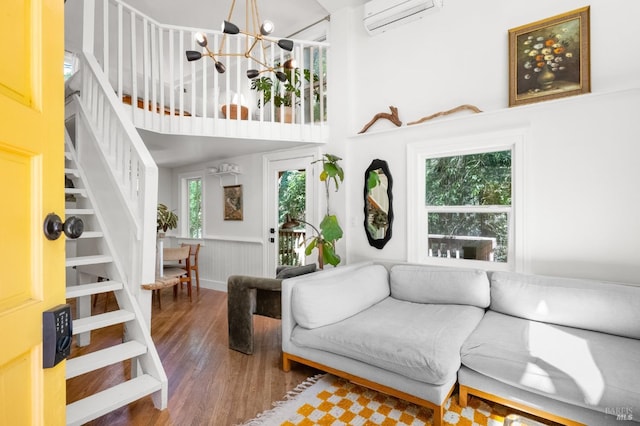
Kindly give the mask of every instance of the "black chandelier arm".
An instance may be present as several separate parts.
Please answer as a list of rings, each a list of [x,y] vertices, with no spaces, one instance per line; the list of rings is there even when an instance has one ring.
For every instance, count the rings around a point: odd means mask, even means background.
[[[247,69],[248,78],[255,78],[264,72],[273,72],[278,80],[285,82],[287,76],[283,71],[275,71],[280,68],[291,69],[295,68],[295,61],[292,57],[276,67],[266,64],[267,59],[260,60],[251,53],[260,44],[263,58],[274,57],[268,54],[268,47],[265,43],[275,44],[283,50],[293,52],[294,42],[288,39],[279,39],[269,36],[275,27],[271,21],[261,21],[258,9],[257,0],[246,0],[246,30],[242,29],[232,22],[236,0],[231,0],[231,5],[227,19],[222,22],[222,35],[217,53],[212,52],[207,45],[208,41],[205,34],[200,32],[196,34],[196,42],[205,49],[205,53],[192,50],[185,51],[188,62],[198,60],[207,55],[214,61],[216,70],[220,73],[224,73],[226,69],[223,63],[218,60],[219,57],[244,57],[255,62],[265,69],[261,70],[253,69]],[[245,36],[245,51],[241,53],[228,53],[224,52],[227,39],[227,35],[240,35]],[[253,26],[253,33],[247,32]]]

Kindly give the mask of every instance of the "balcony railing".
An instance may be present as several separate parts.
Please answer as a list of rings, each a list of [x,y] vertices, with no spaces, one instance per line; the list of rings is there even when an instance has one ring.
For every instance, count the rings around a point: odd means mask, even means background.
[[[292,99],[291,123],[285,122],[287,113],[276,107],[273,98],[263,106],[262,93],[251,89],[252,80],[246,77],[247,67],[260,68],[242,55],[245,45],[243,35],[226,35],[223,52],[241,56],[222,56],[227,70],[223,75],[216,71],[212,60],[206,57],[198,61],[188,62],[185,55],[186,50],[203,50],[193,39],[197,32],[205,32],[211,49],[217,52],[223,34],[219,31],[180,27],[160,23],[118,0],[84,0],[83,50],[92,52],[97,59],[119,98],[123,100],[136,127],[166,133],[212,136],[326,142],[328,131],[326,120],[327,90],[327,43],[294,40],[293,52],[284,52],[276,46],[258,51],[265,63],[281,64],[291,57],[295,58],[300,71],[292,73],[293,85],[300,85],[300,94]],[[238,114],[231,114],[233,109],[243,109],[247,119]],[[309,81],[304,78],[305,74],[313,76]],[[231,112],[225,116],[223,110]]]
[[[279,238],[279,246],[278,265],[287,265],[296,266],[304,264],[305,254],[304,255],[305,249],[304,243],[305,237],[305,230],[290,230],[280,229],[278,234]]]

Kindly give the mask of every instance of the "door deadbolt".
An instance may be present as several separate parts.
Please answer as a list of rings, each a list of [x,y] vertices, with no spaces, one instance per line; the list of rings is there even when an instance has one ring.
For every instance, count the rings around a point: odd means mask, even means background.
[[[46,238],[50,240],[57,240],[63,231],[67,237],[67,238],[76,239],[81,236],[84,230],[84,224],[81,218],[74,216],[68,217],[63,224],[60,217],[54,213],[51,213],[46,216],[43,227]]]

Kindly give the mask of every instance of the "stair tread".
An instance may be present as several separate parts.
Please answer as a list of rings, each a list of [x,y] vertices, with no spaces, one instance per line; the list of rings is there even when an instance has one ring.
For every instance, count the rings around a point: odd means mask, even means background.
[[[147,352],[146,345],[136,341],[130,341],[110,347],[81,356],[69,359],[66,364],[66,379],[69,379],[111,365],[139,356]]]
[[[85,296],[119,290],[123,288],[123,283],[116,281],[103,281],[99,282],[96,282],[72,286],[66,287],[66,298],[74,298],[78,297]]]
[[[100,238],[104,236],[104,234],[100,231],[84,231],[82,235],[78,238],[84,239],[93,238]]]
[[[110,326],[112,325],[119,324],[135,319],[135,313],[125,310],[116,310],[97,315],[77,319],[72,321],[72,330],[74,335],[80,334],[89,331]]]
[[[65,214],[68,215],[91,215],[95,213],[94,209],[65,209]]]
[[[74,168],[65,168],[64,171],[65,175],[71,175],[77,177],[79,177],[79,170]]]
[[[103,255],[92,255],[90,256],[85,256],[71,257],[66,259],[66,267],[89,265],[109,263],[113,261],[113,259],[111,256]]]
[[[87,196],[87,192],[86,189],[80,188],[65,188],[65,194],[67,194],[71,195],[71,194],[75,195],[79,195],[85,197]]]
[[[83,399],[68,405],[66,411],[67,425],[80,425],[155,392],[161,390],[161,382],[154,378],[145,374]]]

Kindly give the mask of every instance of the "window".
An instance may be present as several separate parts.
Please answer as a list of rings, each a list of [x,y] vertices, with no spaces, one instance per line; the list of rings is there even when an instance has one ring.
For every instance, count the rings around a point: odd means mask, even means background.
[[[511,150],[442,157],[425,158],[425,212],[427,219],[428,241],[428,256],[433,257],[459,258],[500,262],[508,262],[508,242],[509,220],[511,213]]]
[[[278,265],[287,265],[298,266],[303,264],[305,248],[305,232],[304,225],[300,224],[299,229],[283,229],[282,225],[286,222],[292,219],[300,219],[306,217],[306,170],[297,170],[293,169],[280,171],[278,181],[278,214],[279,244]]]
[[[408,239],[409,261],[434,264],[482,267],[488,269],[508,270],[519,269],[520,250],[516,247],[516,224],[520,223],[516,218],[520,211],[514,202],[522,185],[521,145],[523,138],[522,132],[489,135],[409,145],[410,187],[409,208]]]
[[[203,238],[203,179],[201,174],[197,174],[181,175],[180,177],[182,190],[181,195],[182,214],[181,219],[183,218],[181,228],[183,234],[190,238]]]
[[[65,50],[63,70],[64,74],[64,79],[65,81],[71,77],[78,69],[78,58],[75,54]]]
[[[187,179],[188,197],[188,206],[189,210],[188,217],[188,236],[191,238],[202,238],[202,178]]]

